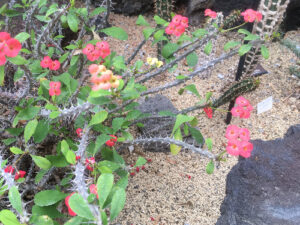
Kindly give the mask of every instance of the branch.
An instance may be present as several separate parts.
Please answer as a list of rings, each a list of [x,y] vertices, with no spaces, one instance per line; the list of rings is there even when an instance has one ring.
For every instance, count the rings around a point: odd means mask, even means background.
[[[184,148],[200,154],[210,159],[216,159],[216,156],[212,153],[210,151],[201,149],[194,146],[186,143],[182,141],[176,140],[168,137],[164,138],[160,137],[154,138],[141,138],[130,141],[123,142],[126,144],[139,144],[152,143],[161,142],[159,143],[174,144],[180,146]]]

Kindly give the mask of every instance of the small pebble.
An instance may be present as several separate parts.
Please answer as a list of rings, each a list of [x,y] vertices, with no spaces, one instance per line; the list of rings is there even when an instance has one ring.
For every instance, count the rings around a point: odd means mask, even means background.
[[[220,74],[216,75],[219,77],[217,78],[224,79],[224,75]]]

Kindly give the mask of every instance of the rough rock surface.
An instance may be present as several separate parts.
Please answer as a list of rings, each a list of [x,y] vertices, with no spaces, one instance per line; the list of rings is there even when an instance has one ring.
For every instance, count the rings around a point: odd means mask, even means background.
[[[279,139],[268,141],[257,140],[253,141],[254,147],[252,155],[249,159],[240,159],[237,165],[235,165],[227,177],[226,192],[226,196],[221,207],[221,216],[215,225],[296,225],[300,224],[300,153],[300,125],[290,127],[283,139]]]

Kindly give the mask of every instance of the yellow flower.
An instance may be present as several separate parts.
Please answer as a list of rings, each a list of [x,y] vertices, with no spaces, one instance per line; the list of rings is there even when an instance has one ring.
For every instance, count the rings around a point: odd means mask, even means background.
[[[158,61],[156,64],[156,67],[159,68],[163,65],[163,62],[162,61]]]
[[[156,58],[147,57],[147,63],[152,66],[153,65],[157,64],[158,63],[158,59]]]
[[[147,57],[147,62],[150,66],[151,65],[152,59],[151,57]]]

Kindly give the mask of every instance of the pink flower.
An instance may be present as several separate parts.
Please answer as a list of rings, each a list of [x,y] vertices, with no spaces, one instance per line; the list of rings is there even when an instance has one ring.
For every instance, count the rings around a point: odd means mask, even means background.
[[[226,149],[227,153],[231,155],[235,156],[239,155],[240,149],[239,151],[240,147],[240,142],[237,140],[231,139],[230,141],[229,139]]]
[[[232,115],[236,117],[238,117],[243,113],[244,109],[242,107],[238,106],[237,107],[233,107],[231,110]]]
[[[95,47],[94,49],[94,45],[90,44],[87,44],[85,48],[84,48],[82,52],[83,52],[83,54],[87,55],[91,53],[93,50],[94,52]]]
[[[168,35],[170,35],[174,33],[176,26],[175,24],[171,22],[166,28],[165,31]]]
[[[103,49],[109,49],[110,47],[108,42],[104,41],[100,42],[97,42],[96,44],[96,48]]]
[[[0,44],[3,43],[4,43],[8,40],[12,38],[11,37],[9,33],[5,32],[0,32]]]
[[[182,17],[181,22],[181,26],[185,27],[186,29],[188,26],[188,18],[186,17]]]
[[[203,109],[207,116],[207,117],[211,119],[213,115],[213,111],[211,107],[206,107]]]
[[[55,89],[59,89],[61,86],[61,82],[57,81],[58,82],[52,81],[51,81],[49,85],[51,89],[52,88]]]
[[[249,141],[250,139],[250,133],[248,129],[246,128],[239,128],[239,132],[238,134],[240,139],[244,141]]]
[[[95,163],[95,158],[93,157],[89,157],[91,158],[87,158],[85,162],[86,168],[87,169],[92,172],[94,170],[93,166]]]
[[[49,69],[52,70],[56,71],[57,70],[60,68],[60,62],[57,60],[52,61],[49,65]]]
[[[23,178],[26,174],[26,172],[21,170],[19,171],[15,174],[15,175],[14,179],[17,180],[20,178]]]
[[[229,125],[226,130],[226,132],[225,137],[230,140],[235,139],[237,139],[239,135],[240,128],[234,125]]]
[[[180,15],[175,15],[173,18],[171,23],[172,23],[177,26],[180,25],[183,17]]]
[[[8,40],[7,40],[4,46],[4,52],[6,56],[11,57],[16,57],[21,49],[22,47],[21,43],[16,39],[12,38]]]
[[[236,102],[235,102],[237,105],[242,107],[247,106],[250,104],[248,100],[241,96],[239,96],[236,100]]]
[[[76,131],[78,137],[81,138],[83,130],[82,128],[77,128]]]
[[[14,170],[14,168],[10,165],[8,165],[4,170],[5,173],[9,173],[13,174]]]
[[[69,204],[69,200],[72,195],[76,193],[74,192],[72,193],[68,196],[65,198],[65,203],[68,209],[68,212],[70,216],[76,216],[77,215],[71,208]]]
[[[250,111],[249,111],[245,109],[244,108],[241,114],[240,113],[240,118],[247,119],[250,117]]]
[[[51,58],[49,56],[45,56],[41,62],[40,63],[41,67],[44,68],[49,68],[49,67],[52,62]]]
[[[257,21],[257,22],[261,21],[262,18],[262,14],[260,12],[250,9],[248,9],[241,13],[242,16],[244,16],[244,21],[247,22],[252,22]]]
[[[98,197],[96,198],[99,199],[99,196],[97,192],[97,186],[95,184],[91,184],[89,187],[90,193],[94,194]]]
[[[98,65],[96,64],[91,64],[88,69],[89,69],[90,74],[93,75],[97,75],[100,71],[100,69]]]
[[[253,144],[247,141],[242,141],[240,145],[240,149],[239,153],[242,157],[247,158],[249,158],[251,155],[251,153],[253,149]]]
[[[109,90],[112,86],[111,83],[107,82],[103,82],[97,85],[94,85],[92,88],[93,91],[96,91],[101,89],[105,90]]]
[[[4,65],[6,62],[6,58],[4,53],[0,51],[0,66]]]
[[[214,19],[215,18],[217,17],[217,13],[216,12],[211,10],[212,9],[207,9],[203,12],[206,13],[203,15],[208,16]]]
[[[104,59],[106,57],[110,54],[110,49],[100,49],[99,51],[100,57]]]
[[[98,51],[100,50],[94,50],[88,54],[87,55],[88,60],[93,61],[91,62],[98,60],[101,55],[102,54]]]
[[[173,33],[174,35],[178,37],[182,35],[182,33],[186,32],[185,31],[185,27],[184,27],[180,25],[176,27]]]

